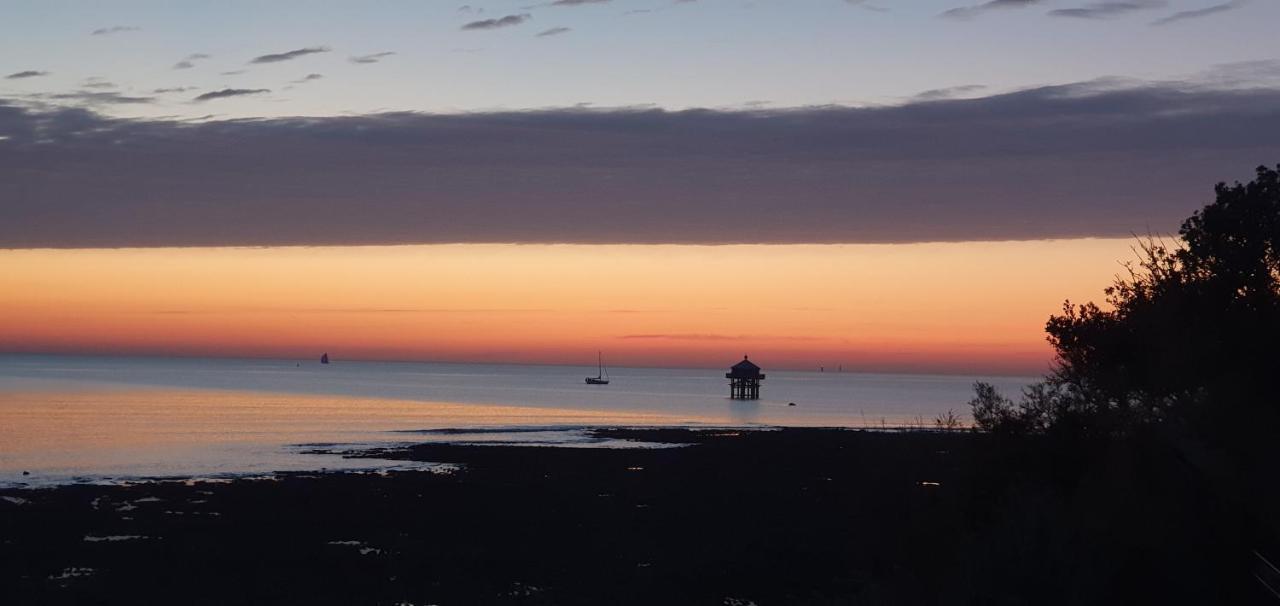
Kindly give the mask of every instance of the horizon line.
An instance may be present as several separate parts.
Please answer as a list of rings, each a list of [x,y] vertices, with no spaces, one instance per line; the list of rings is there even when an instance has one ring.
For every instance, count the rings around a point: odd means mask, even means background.
[[[39,356],[93,358],[123,358],[205,360],[264,360],[288,362],[315,361],[319,359],[319,355],[308,357],[284,357],[268,355],[170,354],[156,353],[95,353],[77,352],[0,350],[0,356]],[[810,367],[803,369],[793,366],[780,365],[768,367],[776,371],[818,374],[902,375],[921,376],[955,376],[1041,378],[1042,374],[987,370],[980,373],[953,371],[878,371],[853,368],[854,369],[820,371]],[[548,362],[518,362],[472,361],[441,359],[406,359],[343,357],[334,358],[330,351],[320,352],[330,355],[331,365],[345,362],[403,364],[451,364],[473,366],[493,365],[498,366],[529,366],[575,368],[579,366],[590,367],[590,363],[576,364]],[[666,370],[709,370],[726,369],[738,361],[735,357],[723,366],[697,365],[669,366],[624,364],[610,367],[619,368]],[[818,365],[818,368],[830,369],[828,365]]]

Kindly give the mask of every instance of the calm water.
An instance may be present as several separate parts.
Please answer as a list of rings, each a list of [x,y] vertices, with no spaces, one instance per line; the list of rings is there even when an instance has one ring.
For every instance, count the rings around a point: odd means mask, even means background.
[[[598,446],[580,428],[597,425],[749,425],[879,427],[928,420],[950,409],[963,414],[974,380],[987,380],[1015,394],[1030,378],[766,371],[761,401],[730,402],[723,370],[612,368],[610,386],[587,386],[582,381],[595,367],[531,366],[336,361],[328,366],[312,361],[0,355],[0,485],[29,485],[158,477],[213,477],[292,470],[383,468],[392,462],[348,459],[314,452],[356,445],[434,440],[538,443],[571,446]]]

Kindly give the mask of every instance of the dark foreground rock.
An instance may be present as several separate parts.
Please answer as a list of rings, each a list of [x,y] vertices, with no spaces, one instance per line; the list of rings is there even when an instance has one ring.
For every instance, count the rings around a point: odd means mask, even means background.
[[[1250,532],[1165,454],[1131,447],[1088,461],[1060,461],[1025,449],[1013,455],[975,435],[958,433],[891,433],[790,429],[765,432],[610,430],[617,437],[688,442],[688,447],[651,450],[610,450],[492,446],[422,445],[390,456],[462,464],[464,470],[448,475],[425,473],[290,475],[274,480],[3,491],[0,497],[0,604],[533,604],[1244,603],[1266,603],[1249,575]]]

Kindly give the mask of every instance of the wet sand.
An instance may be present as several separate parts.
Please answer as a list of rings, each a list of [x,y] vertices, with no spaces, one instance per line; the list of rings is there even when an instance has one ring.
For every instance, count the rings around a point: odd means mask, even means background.
[[[601,429],[608,437],[689,444],[665,449],[596,449],[430,444],[360,455],[456,464],[452,473],[290,474],[220,483],[163,483],[0,491],[0,604],[266,603],[323,604],[748,604],[960,603],[1237,602],[1254,598],[1232,529],[1209,522],[1222,517],[1214,503],[1197,497],[1194,483],[1142,454],[1067,463],[1023,449],[1014,455],[977,434],[794,429],[768,431]]]

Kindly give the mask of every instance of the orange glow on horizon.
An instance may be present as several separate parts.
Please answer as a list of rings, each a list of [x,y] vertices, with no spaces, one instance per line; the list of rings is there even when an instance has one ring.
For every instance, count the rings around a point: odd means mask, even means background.
[[[1098,299],[1118,268],[1116,261],[1132,257],[1129,240],[1080,240],[883,245],[707,246],[457,245],[366,247],[217,248],[0,251],[0,352],[34,352],[262,356],[311,359],[326,351],[336,358],[587,364],[600,349],[614,365],[721,367],[746,352],[776,368],[844,367],[849,370],[1040,373],[1052,354],[1042,336],[1044,320],[1066,300]]]

